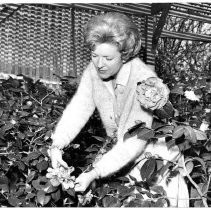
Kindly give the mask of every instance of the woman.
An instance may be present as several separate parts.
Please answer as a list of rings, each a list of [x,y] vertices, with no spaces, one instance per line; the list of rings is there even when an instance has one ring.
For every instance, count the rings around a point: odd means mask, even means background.
[[[91,50],[91,61],[83,73],[80,84],[76,93],[66,108],[52,136],[53,141],[50,152],[53,167],[57,167],[60,165],[67,167],[67,163],[62,160],[62,149],[72,141],[80,131],[94,111],[97,107],[108,136],[112,137],[117,136],[117,144],[108,152],[94,165],[94,169],[89,172],[81,174],[77,179],[76,191],[85,191],[86,189],[93,180],[108,176],[117,172],[128,164],[139,159],[146,151],[150,150],[151,146],[146,145],[146,141],[139,139],[135,136],[123,141],[124,136],[127,131],[139,121],[145,122],[147,127],[151,127],[153,118],[151,109],[144,109],[137,98],[137,84],[151,77],[157,78],[156,74],[141,61],[137,56],[141,46],[141,41],[139,33],[136,27],[127,16],[117,13],[109,13],[91,18],[85,29],[85,40]],[[160,108],[165,104],[169,92],[166,90],[166,98],[155,108]],[[173,161],[179,154],[178,149],[173,155],[168,157]],[[168,150],[168,154],[172,153]],[[163,153],[161,148],[160,153]],[[173,197],[177,196],[178,192]]]

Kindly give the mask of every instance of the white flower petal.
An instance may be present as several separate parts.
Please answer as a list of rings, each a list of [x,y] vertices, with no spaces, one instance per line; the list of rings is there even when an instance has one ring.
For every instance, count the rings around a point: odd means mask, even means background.
[[[194,91],[185,91],[184,95],[185,95],[186,98],[192,101],[199,101],[200,99],[195,95]]]

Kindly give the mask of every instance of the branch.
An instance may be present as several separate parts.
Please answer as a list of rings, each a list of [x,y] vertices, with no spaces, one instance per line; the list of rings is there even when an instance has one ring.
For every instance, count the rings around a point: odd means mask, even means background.
[[[51,91],[51,92],[47,94],[47,95],[42,98],[40,104],[41,102],[41,107],[43,102],[43,101],[50,95],[55,92],[53,91]]]
[[[32,99],[36,102],[42,106],[42,105],[39,101],[29,94],[30,98]]]
[[[208,208],[208,206],[207,201],[198,185],[194,182],[194,181],[190,176],[185,165],[185,162],[183,157],[182,161],[183,167],[185,171],[186,175],[187,176],[189,180],[193,185],[196,189],[201,198],[203,203],[206,208]]]

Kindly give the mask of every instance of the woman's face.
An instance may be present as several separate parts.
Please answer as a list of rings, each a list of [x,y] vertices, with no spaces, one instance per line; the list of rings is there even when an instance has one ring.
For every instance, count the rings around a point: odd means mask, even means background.
[[[95,48],[92,52],[92,60],[100,78],[103,80],[108,79],[111,77],[116,76],[123,64],[122,61],[121,57],[121,53],[119,51],[117,46],[109,43],[100,43],[102,44],[97,44]]]

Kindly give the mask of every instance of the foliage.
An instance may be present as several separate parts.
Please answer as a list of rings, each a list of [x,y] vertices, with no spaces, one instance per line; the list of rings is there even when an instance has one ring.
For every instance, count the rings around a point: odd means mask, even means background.
[[[24,76],[22,79],[14,79],[2,80],[0,87],[0,113],[1,117],[0,124],[1,128],[0,135],[0,199],[1,207],[84,207],[159,207],[168,206],[169,202],[165,191],[161,186],[154,184],[156,179],[165,174],[167,169],[172,176],[179,171],[177,162],[169,162],[164,165],[164,160],[151,154],[145,156],[146,161],[140,171],[143,181],[138,181],[132,176],[124,176],[126,169],[111,177],[93,182],[89,189],[83,194],[74,192],[74,180],[80,173],[91,169],[91,164],[98,160],[104,153],[111,149],[116,140],[106,137],[97,113],[96,112],[73,143],[66,149],[63,157],[70,167],[68,171],[54,171],[51,167],[51,163],[47,151],[51,141],[50,136],[62,112],[72,95],[76,88],[75,84],[62,83],[61,89],[55,91],[48,88],[39,81],[35,82]],[[173,116],[171,103],[167,103],[164,109],[155,111],[155,121],[151,130],[146,128],[144,123],[139,123],[128,131],[124,138],[135,135],[150,141],[155,141],[159,138],[164,138],[169,148],[176,144],[185,155],[183,171],[187,176],[192,206],[199,206],[210,205],[210,185],[211,151],[210,130],[200,131],[201,119],[206,119],[210,124],[210,112],[205,111],[210,105],[206,98],[209,94],[205,91],[199,101],[190,101],[184,96],[184,86],[172,88],[171,100],[180,113],[175,109]],[[67,179],[72,182],[66,183]]]
[[[210,143],[211,106],[211,90],[210,59],[210,43],[180,39],[163,38],[159,40],[159,44],[156,53],[156,71],[161,78],[167,83],[171,90],[170,100],[176,110],[174,119],[177,124],[175,128],[173,138],[177,137],[175,142],[176,142],[185,155],[185,164],[189,172],[187,179],[189,187],[190,197],[190,203],[191,207],[198,207],[210,205]],[[174,32],[192,32],[198,34],[204,34],[209,33],[210,28],[210,24],[205,24],[200,21],[196,21],[175,17],[169,17],[163,29]],[[198,200],[195,198],[204,198]],[[171,143],[172,139],[168,142]]]

